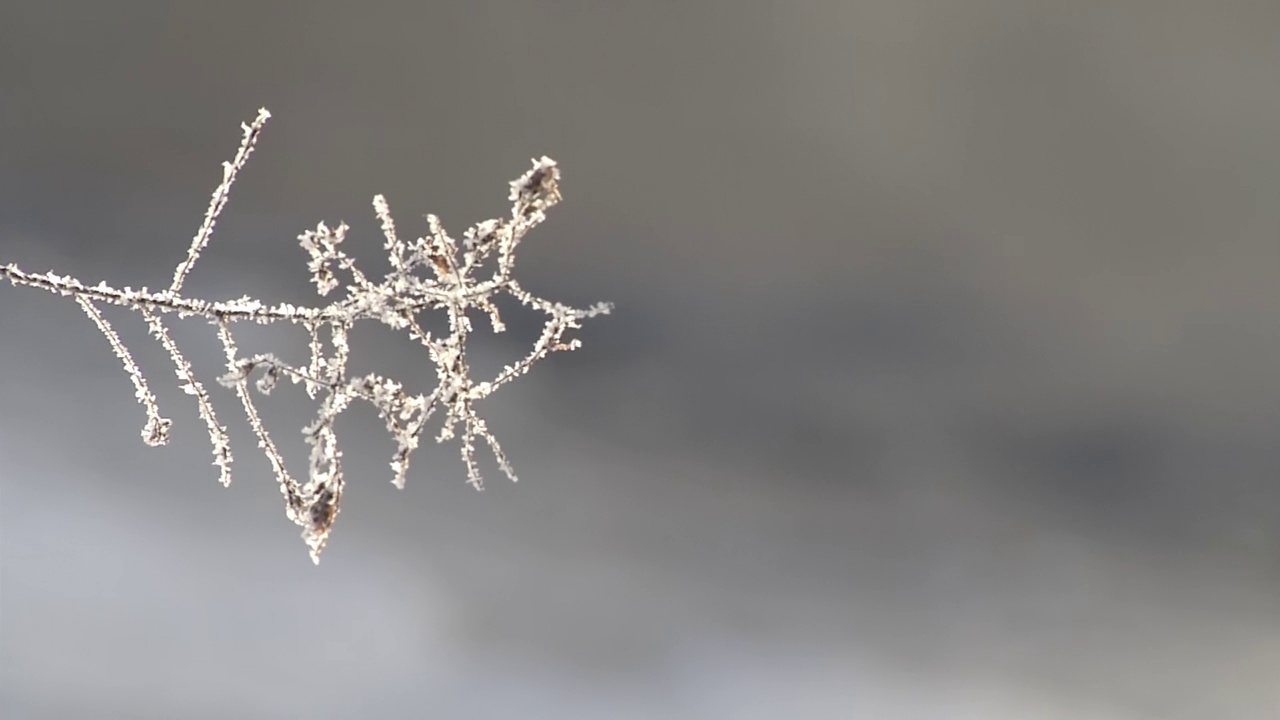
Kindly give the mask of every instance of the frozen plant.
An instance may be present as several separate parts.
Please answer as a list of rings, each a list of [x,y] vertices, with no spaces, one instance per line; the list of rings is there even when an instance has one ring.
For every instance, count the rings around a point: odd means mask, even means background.
[[[150,446],[166,444],[171,421],[160,414],[154,395],[131,354],[99,309],[97,303],[120,305],[140,312],[151,333],[170,355],[183,391],[195,398],[198,411],[207,428],[221,484],[230,485],[232,456],[226,429],[217,418],[209,395],[168,332],[163,316],[200,317],[213,325],[224,350],[227,372],[217,380],[235,392],[278,480],[288,518],[299,525],[312,558],[317,563],[339,510],[344,481],[334,424],[339,414],[357,399],[374,405],[398,445],[390,462],[395,487],[403,489],[411,455],[430,417],[444,412],[436,442],[457,438],[469,485],[483,488],[476,460],[477,439],[486,443],[507,477],[517,479],[503,450],[474,405],[524,373],[551,352],[578,348],[581,341],[564,337],[584,319],[609,312],[608,303],[580,310],[541,298],[524,289],[513,276],[516,247],[560,199],[558,166],[547,156],[532,162],[534,167],[510,184],[511,216],[479,222],[464,233],[461,244],[447,234],[436,216],[428,215],[428,234],[408,243],[399,237],[387,203],[381,195],[373,197],[373,209],[381,225],[391,269],[378,283],[370,279],[341,248],[349,226],[322,223],[298,236],[319,295],[326,296],[339,286],[338,270],[351,277],[344,296],[323,307],[272,306],[248,297],[227,301],[209,301],[182,296],[182,285],[211,236],[236,177],[244,167],[270,114],[262,108],[253,122],[242,126],[244,136],[234,160],[223,164],[223,178],[213,194],[206,216],[166,290],[117,289],[101,283],[91,287],[72,277],[25,272],[13,264],[0,266],[0,274],[13,284],[35,287],[73,297],[106,338],[135,387],[135,396],[147,414],[141,437]],[[398,381],[375,374],[349,375],[349,332],[355,321],[373,319],[407,334],[425,348],[435,366],[438,382],[431,393],[410,395]],[[487,315],[494,333],[505,329],[493,300],[504,293],[547,316],[546,324],[527,356],[484,382],[471,379],[466,358],[467,341],[474,328],[466,312],[474,307]],[[255,389],[267,395],[283,375],[320,402],[315,419],[302,432],[311,449],[307,482],[294,479],[262,422],[248,386],[256,373]],[[310,336],[310,363],[296,367],[271,354],[240,356],[231,329],[236,321],[300,324]],[[449,335],[438,337],[422,328],[420,314],[438,310],[447,313]]]

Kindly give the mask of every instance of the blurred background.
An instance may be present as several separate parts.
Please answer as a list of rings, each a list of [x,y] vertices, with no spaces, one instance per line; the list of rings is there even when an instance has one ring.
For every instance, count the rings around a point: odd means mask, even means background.
[[[0,261],[117,285],[163,287],[186,249],[240,133],[261,105],[274,114],[186,291],[193,296],[318,304],[295,236],[321,220],[352,224],[351,249],[373,275],[387,270],[369,198],[385,193],[405,237],[424,232],[429,211],[454,231],[506,211],[507,184],[544,153],[561,163],[565,201],[522,247],[518,275],[530,290],[578,306],[611,299],[617,311],[584,327],[582,351],[555,356],[481,406],[522,478],[513,487],[485,456],[486,492],[469,489],[454,445],[419,449],[405,491],[389,485],[391,444],[372,409],[359,405],[339,423],[349,487],[323,562],[313,567],[231,394],[212,382],[221,367],[214,333],[200,322],[176,322],[175,336],[211,390],[238,457],[232,487],[219,487],[202,423],[139,316],[108,310],[176,425],[170,447],[146,449],[132,387],[104,340],[70,298],[0,286],[0,713],[7,720],[50,718],[975,718],[1278,718],[1280,709],[1280,6],[1274,2],[927,0],[792,2],[16,2],[0,8]],[[351,370],[387,372],[422,390],[435,379],[426,357],[388,328],[359,327]],[[306,464],[300,429],[314,407],[298,387],[284,385],[260,405],[297,474]],[[483,374],[520,355],[539,325],[513,310],[509,337],[482,336],[472,360]],[[305,360],[305,334],[242,329],[242,348]]]

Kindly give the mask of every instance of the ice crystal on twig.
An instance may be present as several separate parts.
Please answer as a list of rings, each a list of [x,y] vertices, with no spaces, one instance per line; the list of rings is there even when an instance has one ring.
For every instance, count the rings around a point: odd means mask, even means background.
[[[213,326],[224,350],[226,371],[217,381],[234,391],[280,486],[288,518],[299,525],[313,561],[318,562],[339,509],[345,480],[334,425],[337,417],[357,399],[373,404],[397,445],[390,462],[394,486],[404,487],[411,457],[430,418],[443,412],[437,443],[457,438],[469,485],[484,487],[476,457],[477,439],[482,440],[511,481],[517,478],[499,443],[476,410],[476,403],[521,375],[552,352],[577,349],[581,342],[564,337],[585,319],[610,312],[608,303],[579,310],[527,292],[513,277],[516,247],[560,199],[558,166],[549,158],[534,159],[532,168],[510,184],[511,215],[475,224],[464,233],[460,248],[435,215],[427,216],[428,234],[408,243],[399,237],[387,200],[379,194],[372,201],[392,270],[379,281],[371,280],[341,248],[349,228],[343,222],[332,228],[323,222],[297,236],[318,294],[328,296],[349,276],[345,295],[320,308],[272,305],[247,297],[219,302],[183,297],[182,286],[209,241],[235,181],[249,159],[270,114],[263,108],[252,123],[242,125],[243,139],[233,160],[223,164],[223,179],[213,193],[206,215],[165,291],[117,289],[102,283],[91,287],[71,277],[29,273],[12,264],[0,266],[0,274],[14,285],[35,287],[73,297],[105,337],[130,378],[146,416],[142,436],[147,445],[166,444],[171,421],[161,416],[153,393],[126,346],[98,308],[100,302],[140,311],[151,333],[171,357],[182,391],[195,397],[199,415],[207,427],[220,483],[230,484],[232,455],[226,427],[220,424],[209,395],[165,327],[163,316],[202,317]],[[406,333],[425,348],[436,368],[437,387],[429,393],[409,394],[398,381],[375,374],[350,375],[348,334],[354,322],[372,319]],[[545,326],[528,354],[487,381],[472,380],[465,354],[473,329],[467,310],[474,307],[487,315],[493,333],[506,329],[493,299],[504,294],[547,316]],[[255,374],[254,389],[267,395],[282,377],[303,386],[309,397],[320,401],[315,418],[302,432],[311,450],[306,482],[294,479],[262,421],[249,386]],[[309,335],[310,363],[298,368],[271,354],[240,355],[231,331],[233,323],[248,320],[263,324],[283,322],[302,326]],[[447,313],[449,333],[438,337],[422,328],[419,317],[430,310]]]

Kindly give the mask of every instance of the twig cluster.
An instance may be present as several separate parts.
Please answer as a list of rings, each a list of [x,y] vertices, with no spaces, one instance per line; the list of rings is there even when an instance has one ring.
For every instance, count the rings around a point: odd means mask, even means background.
[[[289,519],[299,525],[313,561],[318,562],[339,509],[344,481],[334,422],[355,399],[374,405],[398,445],[390,463],[396,488],[403,488],[411,456],[428,421],[440,411],[445,415],[436,442],[457,438],[470,485],[483,488],[475,454],[478,439],[487,444],[504,473],[514,481],[517,477],[501,447],[474,405],[527,371],[551,352],[576,349],[581,341],[564,337],[585,319],[611,311],[607,303],[581,310],[540,298],[525,290],[512,275],[517,247],[528,232],[544,220],[546,210],[560,201],[558,166],[548,157],[535,160],[531,169],[510,184],[511,215],[475,224],[464,233],[461,244],[447,234],[436,215],[427,215],[429,233],[410,242],[400,239],[385,198],[376,195],[372,202],[385,239],[391,270],[378,283],[366,276],[340,247],[349,229],[343,222],[332,228],[322,222],[297,237],[309,256],[308,269],[320,295],[326,296],[339,286],[338,271],[351,277],[344,297],[318,308],[265,304],[249,297],[217,302],[183,297],[181,287],[208,242],[239,172],[244,168],[270,115],[264,108],[252,123],[242,125],[243,139],[233,161],[224,163],[223,178],[212,196],[205,218],[166,290],[117,289],[101,283],[91,287],[67,275],[29,273],[12,264],[0,266],[0,274],[14,285],[30,286],[73,297],[106,338],[130,378],[147,417],[141,435],[148,446],[164,445],[172,422],[161,415],[152,391],[129,351],[97,306],[102,302],[140,311],[151,333],[169,354],[184,392],[193,396],[208,432],[221,484],[230,485],[232,456],[226,428],[219,422],[209,395],[169,333],[163,316],[201,317],[214,326],[225,353],[226,373],[217,380],[236,394],[280,485]],[[402,332],[425,347],[436,368],[438,384],[430,394],[408,394],[397,381],[375,374],[352,376],[348,371],[350,328],[363,319],[373,319]],[[544,328],[527,355],[485,382],[471,379],[465,354],[473,328],[467,309],[484,311],[495,334],[506,329],[493,300],[504,293],[547,316]],[[316,418],[302,430],[311,450],[307,481],[293,478],[263,423],[248,386],[252,376],[257,390],[267,395],[282,376],[303,385],[310,398],[320,400]],[[284,322],[303,326],[310,336],[310,362],[302,368],[267,353],[241,357],[232,334],[232,323],[248,320],[261,324]],[[425,311],[447,312],[449,335],[437,337],[423,328],[419,319]]]

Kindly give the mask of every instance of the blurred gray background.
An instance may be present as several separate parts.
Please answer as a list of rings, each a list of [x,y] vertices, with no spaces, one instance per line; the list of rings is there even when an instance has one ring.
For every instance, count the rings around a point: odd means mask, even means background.
[[[137,437],[144,417],[111,350],[70,298],[0,286],[0,715],[9,720],[48,718],[1280,718],[1280,5],[1274,2],[911,0],[796,2],[15,2],[0,5],[0,261],[133,287],[166,285],[248,120],[265,104],[274,115],[187,290],[192,296],[317,303],[295,235],[322,220],[352,224],[354,251],[372,274],[386,270],[369,198],[385,192],[405,236],[423,232],[430,211],[455,231],[506,211],[506,184],[543,153],[561,162],[565,201],[520,250],[525,287],[575,305],[612,299],[616,314],[587,324],[582,352],[556,356],[482,407],[522,477],[513,487],[486,458],[487,492],[469,490],[454,446],[420,449],[404,492],[389,485],[390,442],[367,406],[343,416],[349,492],[322,564],[312,566],[230,393],[212,388],[238,458],[233,486],[218,486],[202,424],[139,316],[109,311],[177,425],[171,447],[148,450]],[[426,357],[382,326],[357,332],[353,370],[388,372],[424,389],[434,378]],[[313,406],[288,384],[261,405],[296,470],[304,459],[299,429]],[[221,363],[211,331],[183,322],[175,334],[208,385]],[[473,361],[490,370],[518,355],[537,327],[516,316],[510,336],[486,339]],[[243,347],[305,357],[305,336],[245,331]]]

